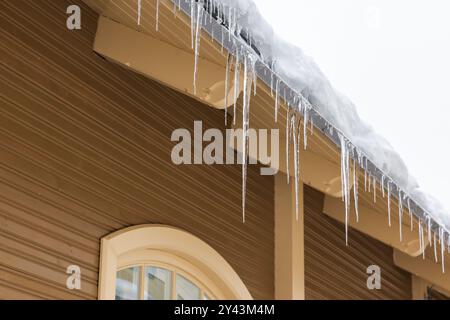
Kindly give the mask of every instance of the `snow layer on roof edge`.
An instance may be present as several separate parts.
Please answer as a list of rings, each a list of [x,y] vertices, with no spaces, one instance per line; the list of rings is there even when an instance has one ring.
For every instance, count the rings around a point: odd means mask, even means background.
[[[365,121],[361,119],[354,104],[347,97],[335,90],[329,81],[312,58],[305,54],[302,49],[284,40],[279,36],[275,34],[271,26],[262,16],[253,0],[218,0],[223,6],[237,8],[237,24],[252,36],[252,42],[258,49],[263,60],[269,65],[273,66],[273,70],[292,88],[303,95],[322,116],[345,135],[351,142],[355,146],[367,155],[375,165],[379,168],[388,176],[394,180],[396,184],[424,209],[438,223],[450,230],[450,216],[447,211],[439,201],[422,190],[415,179],[409,172],[403,160],[386,139],[381,136]]]

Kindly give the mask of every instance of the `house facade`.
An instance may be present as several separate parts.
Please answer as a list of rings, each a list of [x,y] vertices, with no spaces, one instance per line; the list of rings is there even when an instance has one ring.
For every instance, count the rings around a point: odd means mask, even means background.
[[[224,86],[213,86],[225,73],[226,56],[218,44],[204,36],[196,94],[182,87],[192,83],[194,55],[190,48],[190,30],[181,11],[174,17],[171,3],[162,1],[159,7],[152,1],[144,2],[140,25],[135,27],[136,8],[134,1],[10,1],[0,2],[0,75],[0,299],[403,299],[446,298],[450,289],[450,280],[433,261],[432,248],[426,250],[426,259],[419,258],[417,229],[410,230],[406,220],[403,242],[398,240],[397,230],[385,226],[385,198],[372,192],[361,194],[360,222],[350,221],[349,246],[345,243],[340,184],[339,153],[323,135],[308,128],[308,149],[301,152],[300,213],[297,218],[292,168],[288,173],[284,149],[280,150],[279,172],[275,175],[261,175],[261,169],[268,166],[259,162],[248,166],[246,192],[245,223],[242,218],[242,168],[241,164],[176,164],[171,157],[175,144],[171,136],[176,129],[185,128],[194,138],[194,121],[201,121],[203,130],[218,129],[223,133],[233,126],[229,109],[227,126],[221,106]],[[268,88],[258,82],[256,96],[252,98],[251,125],[258,129],[273,127],[272,97]],[[71,4],[81,9],[81,29],[69,30],[67,24]],[[371,284],[378,269],[382,286]],[[167,59],[145,59],[152,52]],[[281,115],[276,127],[285,132]]]

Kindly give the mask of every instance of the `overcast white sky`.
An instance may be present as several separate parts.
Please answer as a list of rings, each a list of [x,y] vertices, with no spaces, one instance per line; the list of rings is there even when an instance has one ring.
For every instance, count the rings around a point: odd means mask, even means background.
[[[417,178],[422,188],[442,201],[450,209],[450,122],[450,0],[255,0],[261,12],[279,35],[302,48],[308,55],[312,56],[330,80],[336,89],[347,95],[357,105],[359,113],[381,134],[387,138],[404,159],[413,175]]]

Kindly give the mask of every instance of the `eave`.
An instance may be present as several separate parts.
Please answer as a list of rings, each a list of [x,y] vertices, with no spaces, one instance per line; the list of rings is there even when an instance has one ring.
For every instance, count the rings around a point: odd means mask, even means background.
[[[137,7],[131,6],[125,2],[115,3],[107,1],[98,1],[84,0],[98,12],[127,26],[145,33],[153,37],[192,54],[189,21],[191,10],[190,3],[186,1],[178,1],[160,0],[159,31],[155,30],[156,21],[155,16],[156,8],[154,2],[145,2],[142,13],[142,26],[136,26]],[[284,100],[283,108],[295,104],[294,98],[300,95],[291,88],[259,58],[255,68],[258,79],[258,92],[256,96],[252,97],[250,123],[253,128],[280,128],[280,132],[284,132],[285,114],[280,113],[277,125],[273,121],[273,98],[270,85],[279,80],[279,91],[287,94],[280,94],[280,98]],[[200,57],[225,69],[227,52],[235,52],[235,43],[246,45],[243,38],[230,34],[226,27],[208,16],[204,21],[202,39],[200,50]],[[310,116],[314,125],[314,136],[309,129],[310,136],[308,144],[308,151],[319,155],[336,166],[340,167],[339,152],[340,141],[338,130],[312,107]],[[386,215],[387,201],[378,189],[375,204],[372,200],[373,194],[360,193],[360,201],[382,215]],[[429,214],[411,198],[410,205],[416,220],[426,221]],[[369,159],[365,171],[379,181],[386,175]],[[391,179],[392,212],[396,212],[398,204],[397,196],[399,188],[393,179]],[[432,230],[437,233],[440,225],[432,220]],[[394,213],[393,222],[397,223]],[[184,14],[179,13],[178,6]],[[199,77],[203,77],[200,70]],[[303,99],[307,104],[307,99]]]

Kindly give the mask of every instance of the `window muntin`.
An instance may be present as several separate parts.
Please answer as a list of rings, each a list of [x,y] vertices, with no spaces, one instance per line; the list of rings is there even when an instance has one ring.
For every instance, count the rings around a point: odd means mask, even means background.
[[[172,296],[172,272],[166,269],[152,266],[146,266],[144,274],[144,300],[170,300]]]
[[[116,280],[116,300],[210,300],[214,296],[202,285],[193,277],[176,268],[168,266],[162,266],[155,264],[144,264],[146,265],[130,266],[126,267],[117,271]]]
[[[116,282],[116,300],[135,300],[139,298],[140,294],[140,280],[141,268],[137,266],[128,268],[117,271]]]
[[[199,287],[197,286],[192,282],[181,275],[180,274],[176,274],[176,296],[177,300],[200,300],[202,295],[201,296],[201,291]]]

